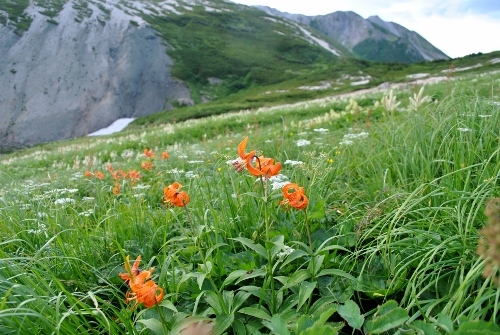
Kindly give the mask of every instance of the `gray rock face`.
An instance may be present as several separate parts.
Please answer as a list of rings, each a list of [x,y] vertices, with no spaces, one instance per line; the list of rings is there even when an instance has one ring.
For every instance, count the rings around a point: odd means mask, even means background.
[[[127,14],[118,7],[112,7],[106,12],[89,2],[89,8],[93,10],[91,16],[77,20],[78,15],[69,1],[57,16],[57,24],[49,22],[32,4],[28,9],[33,21],[28,31],[19,36],[0,24],[0,147],[22,146],[81,136],[107,126],[119,118],[141,116],[172,108],[171,101],[190,101],[190,93],[185,84],[169,76],[172,62],[166,52],[166,47],[155,31],[143,22],[141,18]],[[105,14],[109,17],[104,21],[99,17]]]

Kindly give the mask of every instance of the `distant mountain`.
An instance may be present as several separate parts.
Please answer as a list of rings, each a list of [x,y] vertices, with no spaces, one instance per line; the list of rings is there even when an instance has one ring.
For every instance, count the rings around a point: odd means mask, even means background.
[[[313,16],[285,13],[266,6],[255,6],[269,14],[285,18],[315,28],[341,44],[358,57],[362,59],[380,62],[394,62],[411,63],[430,60],[449,59],[449,57],[431,44],[416,32],[411,31],[396,23],[384,21],[377,16],[372,16],[366,19],[351,11],[339,11],[325,15]]]

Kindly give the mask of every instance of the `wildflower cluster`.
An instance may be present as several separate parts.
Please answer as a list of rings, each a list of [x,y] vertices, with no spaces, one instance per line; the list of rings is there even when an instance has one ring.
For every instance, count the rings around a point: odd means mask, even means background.
[[[129,286],[131,291],[127,292],[126,297],[126,302],[129,303],[135,301],[134,305],[132,307],[133,310],[138,304],[143,304],[147,309],[161,302],[164,296],[164,290],[155,283],[151,278],[154,268],[150,268],[149,270],[140,270],[139,265],[142,257],[139,255],[134,262],[133,266],[131,268],[130,265],[129,256],[127,256],[124,266],[127,272],[125,273],[120,273],[119,275]]]
[[[164,195],[163,202],[168,205],[171,205],[179,207],[184,207],[189,203],[190,199],[189,195],[184,191],[179,191],[182,186],[179,182],[174,182],[174,183],[164,188]]]

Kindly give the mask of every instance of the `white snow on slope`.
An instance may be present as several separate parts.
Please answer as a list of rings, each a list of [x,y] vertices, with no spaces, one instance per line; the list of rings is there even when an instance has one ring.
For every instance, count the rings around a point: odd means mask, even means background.
[[[132,122],[136,118],[122,118],[113,122],[112,124],[105,128],[103,128],[95,132],[88,134],[88,136],[94,136],[107,135],[118,132],[126,128],[128,124]]]

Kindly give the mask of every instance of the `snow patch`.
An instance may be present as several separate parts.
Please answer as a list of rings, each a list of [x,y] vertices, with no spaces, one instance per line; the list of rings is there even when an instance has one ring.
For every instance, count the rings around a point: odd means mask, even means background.
[[[88,134],[88,136],[94,136],[107,135],[115,133],[120,131],[126,128],[128,124],[132,122],[136,118],[122,118],[115,121],[110,125],[95,132]]]

